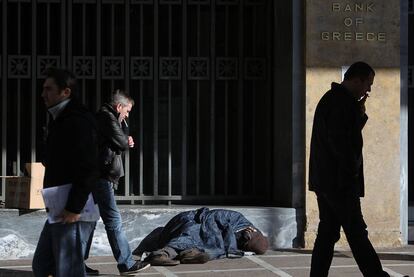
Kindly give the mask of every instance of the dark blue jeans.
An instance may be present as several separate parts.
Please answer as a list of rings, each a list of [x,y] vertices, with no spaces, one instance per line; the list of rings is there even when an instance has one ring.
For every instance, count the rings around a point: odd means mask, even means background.
[[[390,276],[382,268],[380,261],[368,237],[367,227],[362,215],[359,196],[353,195],[348,195],[344,194],[338,195],[330,195],[322,193],[317,193],[317,199],[320,219],[317,236],[312,254],[311,269],[310,277],[327,277],[333,257],[335,243],[340,239],[340,230],[341,226],[343,229],[354,257],[363,276],[368,277],[383,277]]]
[[[86,249],[88,240],[95,227],[96,222],[77,222],[69,224],[64,224],[58,223],[50,224],[46,222],[40,236],[34,255],[32,265],[34,276],[39,277],[43,277],[51,275],[58,277],[81,277],[86,276],[83,259]]]
[[[136,263],[132,256],[128,241],[125,234],[122,229],[122,221],[120,213],[117,207],[114,195],[113,183],[104,179],[100,179],[93,193],[94,198],[98,205],[101,217],[103,221],[109,242],[114,256],[118,264],[118,269],[124,271],[132,267]],[[86,257],[87,258],[92,241],[93,231],[89,242]]]

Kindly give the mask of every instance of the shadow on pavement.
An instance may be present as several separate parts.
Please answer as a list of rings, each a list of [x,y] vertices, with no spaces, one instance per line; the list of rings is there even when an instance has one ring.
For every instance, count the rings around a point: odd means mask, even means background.
[[[310,249],[277,249],[274,251],[279,251],[283,253],[292,253],[301,254],[310,255],[312,254],[312,250]],[[334,251],[334,257],[348,257],[350,256],[341,251]]]
[[[407,254],[409,253],[403,254],[405,253],[399,254],[389,253],[379,253],[378,255],[381,260],[391,260],[408,261],[414,261],[414,253],[412,254]]]
[[[23,271],[8,269],[0,269],[0,276],[3,277],[32,277],[34,276],[32,272],[28,271]]]

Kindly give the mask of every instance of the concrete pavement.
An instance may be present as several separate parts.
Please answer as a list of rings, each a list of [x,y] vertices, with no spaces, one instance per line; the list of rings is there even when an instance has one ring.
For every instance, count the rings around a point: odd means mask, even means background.
[[[220,277],[268,277],[272,276],[289,277],[302,277],[309,276],[309,268],[311,256],[311,251],[307,250],[290,249],[282,249],[284,250],[268,251],[265,255],[257,256],[249,256],[237,259],[224,259],[212,261],[205,264],[197,265],[192,265],[184,264],[172,267],[152,267],[136,275],[137,276],[145,276],[188,277],[192,276],[197,277],[209,276]],[[407,275],[414,277],[414,244],[403,248],[383,249],[379,249],[378,252],[384,268],[392,277],[400,277]],[[337,251],[332,264],[329,277],[360,277],[363,275],[359,271],[350,251]],[[33,276],[31,270],[31,260],[21,260],[4,260],[0,261],[0,277],[26,277]],[[117,270],[115,260],[110,256],[96,256],[90,258],[87,263],[90,267],[100,270],[102,276],[119,276]]]

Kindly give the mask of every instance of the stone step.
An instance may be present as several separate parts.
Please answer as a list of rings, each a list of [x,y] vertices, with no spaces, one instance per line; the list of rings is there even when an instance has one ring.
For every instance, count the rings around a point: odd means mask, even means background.
[[[46,214],[44,210],[40,210],[28,213],[23,213],[18,210],[12,209],[0,209],[0,259],[9,259],[32,258],[41,231],[45,222]],[[289,248],[301,246],[303,234],[298,234],[298,230],[303,230],[304,218],[303,210],[291,208],[269,207],[224,207],[208,206],[212,209],[217,208],[231,209],[240,212],[268,237],[272,248]],[[119,206],[123,222],[123,227],[132,250],[136,248],[142,239],[150,232],[157,227],[165,225],[171,218],[180,212],[200,208],[197,206]],[[102,220],[100,220],[95,231],[90,256],[99,256],[112,255]]]

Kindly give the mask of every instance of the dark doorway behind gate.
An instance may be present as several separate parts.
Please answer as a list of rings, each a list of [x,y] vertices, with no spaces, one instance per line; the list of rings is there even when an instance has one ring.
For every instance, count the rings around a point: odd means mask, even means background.
[[[291,113],[290,101],[275,101],[272,71],[275,59],[273,51],[275,18],[274,2],[269,0],[74,0],[2,1],[0,8],[2,37],[1,68],[0,75],[2,88],[1,97],[1,175],[18,175],[24,163],[41,160],[42,135],[47,115],[40,97],[44,69],[51,66],[65,67],[74,71],[80,82],[82,101],[95,112],[114,88],[128,89],[136,102],[128,123],[137,145],[125,155],[126,175],[117,193],[118,199],[134,203],[172,203],[274,205],[275,186],[274,169],[286,167],[275,166],[275,149],[291,149],[291,144],[285,146],[275,139],[275,135],[288,138],[291,131],[291,114],[284,120],[276,110],[278,105]],[[278,41],[278,49],[290,49],[291,29],[287,28],[279,37],[287,39]],[[288,129],[277,129],[275,122],[287,122]],[[290,56],[291,52],[280,51],[280,56]],[[288,4],[286,10],[289,20],[291,8]],[[2,184],[2,199],[4,199],[4,184]]]

